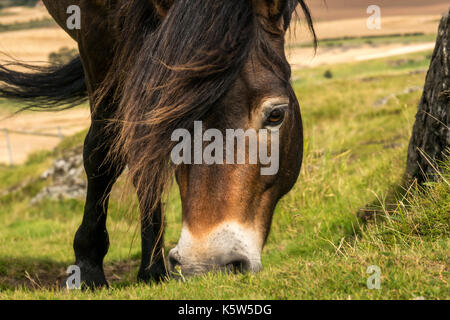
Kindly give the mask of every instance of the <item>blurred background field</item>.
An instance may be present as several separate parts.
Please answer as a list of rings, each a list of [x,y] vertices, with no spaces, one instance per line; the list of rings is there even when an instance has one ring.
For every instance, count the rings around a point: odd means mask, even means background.
[[[359,0],[351,0],[341,1],[309,1],[310,7],[316,22],[316,28],[320,41],[318,51],[314,52],[309,34],[301,20],[293,25],[287,37],[287,57],[295,70],[347,62],[367,60],[433,49],[438,21],[448,5],[447,1],[392,1],[380,1],[382,12],[382,30],[369,30],[366,25],[367,15],[366,10],[371,1]],[[0,12],[0,61],[8,61],[12,58],[36,64],[46,64],[57,52],[76,53],[76,43],[56,25],[44,7],[38,1],[28,0],[2,0]],[[12,110],[17,110],[18,105],[8,101],[0,101],[0,128],[13,129],[24,131],[44,131],[51,134],[57,134],[60,129],[64,135],[71,135],[82,127],[89,127],[89,113],[86,107],[60,113],[54,120],[50,114],[20,115],[1,121],[3,117],[11,114]],[[9,135],[14,163],[23,163],[31,152],[39,150],[51,150],[58,142],[58,137],[30,136],[25,137],[12,133]],[[6,150],[6,142],[0,134],[0,163],[8,163],[10,160]],[[61,130],[54,122],[62,122]],[[21,3],[28,6],[13,6]]]
[[[40,137],[38,142],[27,136],[10,134],[11,143],[17,162],[14,167],[9,166],[1,130],[0,133],[0,186],[0,299],[82,299],[124,299],[128,298],[163,299],[442,299],[449,299],[450,187],[444,180],[428,185],[422,190],[408,192],[400,187],[406,161],[406,151],[441,15],[448,7],[447,1],[380,1],[382,12],[382,30],[371,31],[366,26],[368,1],[357,0],[327,1],[328,9],[319,1],[310,1],[321,43],[315,56],[302,21],[297,23],[289,36],[287,51],[294,68],[292,81],[301,106],[305,133],[305,152],[301,175],[295,187],[278,205],[267,245],[263,252],[264,271],[256,275],[209,274],[182,282],[171,280],[159,285],[143,285],[135,282],[140,253],[139,225],[136,210],[129,211],[133,197],[124,200],[122,194],[132,194],[122,180],[114,187],[108,226],[112,245],[105,261],[105,272],[113,288],[94,292],[69,292],[58,288],[65,278],[65,270],[73,261],[72,239],[82,217],[84,201],[82,196],[65,197],[63,193],[41,197],[42,191],[66,187],[60,180],[75,181],[83,188],[84,175],[75,170],[76,177],[67,173],[81,166],[77,160],[89,122],[89,111],[87,105],[55,114],[26,112],[0,121],[0,128],[56,133],[56,127],[61,126],[65,137]],[[76,44],[54,25],[13,31],[0,31],[0,51],[28,61],[47,61],[52,53],[69,52]],[[166,202],[167,227],[166,242],[167,251],[175,245],[181,229],[179,193],[175,187]],[[0,24],[4,25],[48,19],[43,8],[7,8],[0,11]],[[381,290],[367,290],[367,270],[369,265],[378,265],[382,271]],[[7,117],[21,105],[10,101],[0,101],[0,117]],[[55,166],[55,159],[70,165],[61,177],[44,173]],[[358,217],[372,211],[378,212],[378,218],[367,221]],[[450,180],[449,162],[443,178]]]

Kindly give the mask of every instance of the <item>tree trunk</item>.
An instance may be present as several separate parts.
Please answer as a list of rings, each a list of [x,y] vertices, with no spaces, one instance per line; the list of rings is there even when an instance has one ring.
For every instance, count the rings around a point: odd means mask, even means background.
[[[418,109],[409,146],[407,160],[406,176],[409,181],[417,180],[418,184],[428,180],[436,180],[441,166],[442,160],[449,156],[450,125],[450,17],[450,12],[441,19],[435,48],[431,59],[431,63],[427,74],[423,94]]]

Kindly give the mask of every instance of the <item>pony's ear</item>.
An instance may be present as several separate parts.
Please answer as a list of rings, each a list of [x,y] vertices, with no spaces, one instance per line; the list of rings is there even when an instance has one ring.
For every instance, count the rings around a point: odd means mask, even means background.
[[[158,15],[163,18],[165,17],[173,4],[175,0],[151,0],[155,8]]]
[[[276,23],[279,22],[285,12],[289,2],[289,0],[264,0],[268,3],[269,11],[269,19]]]
[[[289,3],[289,0],[253,0],[253,3],[256,13],[265,17],[271,21],[275,23],[279,23],[284,14]]]

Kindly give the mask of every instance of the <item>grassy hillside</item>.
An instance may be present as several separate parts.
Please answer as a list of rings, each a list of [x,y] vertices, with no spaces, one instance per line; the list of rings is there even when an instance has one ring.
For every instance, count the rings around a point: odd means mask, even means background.
[[[30,200],[47,182],[37,178],[58,156],[82,143],[83,133],[65,140],[56,151],[36,154],[24,165],[16,168],[0,167],[0,299],[128,299],[356,299],[448,299],[448,259],[449,245],[450,163],[444,175],[446,181],[430,184],[423,190],[402,191],[399,187],[405,167],[407,146],[425,75],[430,53],[426,52],[387,59],[302,70],[294,73],[294,87],[301,103],[305,130],[305,154],[301,175],[295,187],[278,205],[269,238],[262,257],[264,269],[261,273],[240,275],[209,274],[179,282],[171,280],[159,285],[145,285],[135,282],[140,252],[137,212],[128,213],[126,200],[112,202],[108,223],[111,246],[105,261],[106,274],[113,288],[94,292],[74,292],[58,289],[56,283],[63,281],[65,269],[73,262],[72,239],[82,217],[83,200],[46,200],[32,207]],[[179,193],[174,189],[166,204],[167,221],[166,245],[167,251],[176,244],[181,227]],[[373,264],[381,268],[381,290],[368,290],[366,269]],[[356,217],[367,204],[379,214],[366,223]],[[124,184],[120,182],[112,194],[119,195]],[[2,197],[2,189],[12,191]],[[323,77],[328,69],[330,78]]]

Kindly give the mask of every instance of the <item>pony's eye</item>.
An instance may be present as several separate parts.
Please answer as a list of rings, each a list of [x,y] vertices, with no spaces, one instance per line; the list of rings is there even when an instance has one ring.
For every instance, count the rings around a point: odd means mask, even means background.
[[[283,109],[279,108],[272,110],[268,116],[265,122],[265,125],[271,126],[275,126],[280,124],[284,119],[285,112]]]

